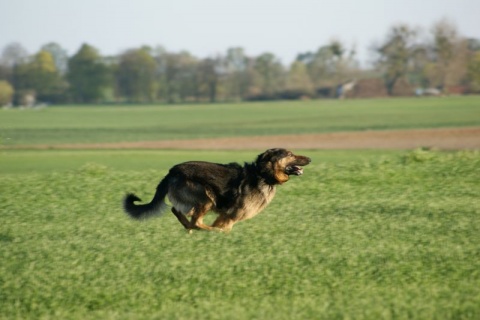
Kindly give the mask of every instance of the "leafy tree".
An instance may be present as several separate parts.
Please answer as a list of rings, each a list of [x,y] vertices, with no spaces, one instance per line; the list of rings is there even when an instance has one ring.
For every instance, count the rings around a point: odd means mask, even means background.
[[[173,80],[177,82],[177,88],[180,100],[184,102],[193,97],[197,99],[201,93],[199,86],[203,80],[207,82],[203,83],[203,84],[210,88],[212,82],[216,82],[215,76],[209,68],[210,67],[207,63],[204,70],[205,72],[204,79],[201,78],[201,74],[199,74],[199,60],[188,52],[186,51],[182,51],[177,55],[178,67],[177,77]]]
[[[52,55],[48,52],[42,50],[33,56],[30,62],[25,63],[18,65],[14,68],[15,87],[17,91],[17,93],[22,94],[22,92],[33,91],[38,100],[50,102],[58,100],[65,89],[65,84],[57,70]]]
[[[163,46],[159,46],[151,50],[151,54],[154,59],[156,64],[155,75],[155,79],[157,90],[155,94],[158,99],[163,100],[168,100],[166,99],[168,92],[167,81],[166,77],[167,65],[167,58],[169,53],[167,51]]]
[[[14,89],[10,84],[10,83],[4,80],[0,80],[0,106],[8,105],[8,104],[12,102],[12,100],[14,93]]]
[[[175,103],[180,95],[179,93],[180,89],[180,78],[179,74],[182,68],[180,58],[177,54],[169,53],[165,53],[163,56],[162,67],[162,71],[161,75],[162,81],[160,86],[161,96],[163,98],[169,103]]]
[[[314,92],[314,88],[312,82],[308,73],[306,65],[300,61],[294,61],[291,65],[288,74],[286,88],[289,91],[299,96],[312,96]]]
[[[278,58],[274,54],[270,53],[264,53],[256,58],[253,67],[259,76],[261,90],[263,95],[268,98],[273,98],[283,89],[284,83],[284,75],[285,77],[283,66]]]
[[[56,68],[60,74],[64,75],[66,73],[68,65],[68,55],[66,50],[64,49],[58,44],[54,42],[51,42],[41,47],[41,50],[49,52],[52,56],[53,57]]]
[[[200,62],[199,68],[200,76],[200,82],[204,87],[202,91],[206,92],[209,102],[213,103],[217,101],[218,85],[219,87],[220,76],[218,71],[218,67],[220,63],[220,58],[206,58]]]
[[[226,94],[229,98],[235,100],[239,100],[246,97],[250,81],[249,76],[249,68],[250,66],[249,59],[246,55],[243,48],[237,47],[233,48],[228,48],[224,61],[225,80]]]
[[[165,53],[160,64],[162,72],[161,73],[161,78],[160,89],[162,96],[169,103],[174,103],[178,101],[186,101],[190,96],[197,100],[200,98],[202,89],[201,74],[199,63],[197,59],[187,51],[183,51],[179,53]],[[204,87],[203,91],[207,91]]]
[[[127,51],[120,56],[118,66],[115,75],[119,94],[132,102],[141,102],[154,101],[156,97],[156,62],[147,48],[141,48]]]
[[[76,54],[68,60],[68,69],[67,78],[70,84],[70,92],[74,101],[82,103],[86,103],[97,102],[102,99],[105,90],[110,84],[110,71],[107,65],[102,62],[102,58],[97,50],[93,47],[87,44],[83,44]]]
[[[12,71],[11,68],[8,67],[0,64],[0,80],[7,80],[11,79],[11,75]]]
[[[417,35],[417,31],[404,24],[400,24],[392,27],[389,31],[385,40],[382,44],[375,48],[378,58],[376,62],[377,66],[383,74],[385,81],[387,92],[391,95],[397,81],[402,78],[405,78],[408,73],[413,51],[415,47],[415,43]]]

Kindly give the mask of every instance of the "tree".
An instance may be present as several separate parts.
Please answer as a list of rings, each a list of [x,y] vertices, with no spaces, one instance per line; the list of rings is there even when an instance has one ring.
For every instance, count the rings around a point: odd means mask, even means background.
[[[156,65],[155,72],[155,81],[157,85],[157,91],[155,94],[158,99],[163,100],[167,100],[166,98],[168,93],[167,84],[166,74],[167,70],[167,61],[168,53],[166,49],[162,46],[158,46],[151,50],[151,54],[154,60]]]
[[[150,53],[148,48],[142,48],[129,50],[120,55],[119,62],[115,75],[119,94],[124,97],[129,101],[134,102],[147,102],[154,101],[156,97],[156,62]]]
[[[186,51],[184,51],[177,53],[163,53],[160,62],[161,75],[160,76],[160,88],[161,96],[169,103],[174,103],[178,101],[185,101],[190,98],[199,99],[202,91],[201,77],[202,77],[198,59]]]
[[[480,92],[480,49],[474,53],[473,59],[469,62],[468,69],[468,76],[470,83],[471,90],[475,92]]]
[[[355,59],[356,52],[354,46],[348,50],[344,44],[340,40],[332,39],[327,47],[333,55],[333,59],[331,68],[334,81],[335,85],[337,86],[355,78],[357,73],[358,65]]]
[[[249,85],[249,70],[250,65],[249,63],[249,59],[246,55],[243,48],[237,47],[228,49],[224,60],[225,78],[225,82],[226,94],[228,98],[235,100],[239,100],[246,97]]]
[[[273,98],[283,89],[285,76],[283,67],[281,63],[275,55],[271,53],[264,53],[256,58],[253,67],[258,74],[260,82],[259,84],[262,91],[262,95],[266,98]]]
[[[377,61],[376,62],[377,66],[383,74],[388,94],[392,95],[395,85],[400,78],[405,78],[408,72],[417,35],[417,31],[404,24],[400,24],[392,27],[389,31],[384,43],[376,47],[375,50],[378,55]]]
[[[9,67],[13,67],[20,64],[25,63],[28,57],[28,53],[27,51],[21,44],[17,43],[12,43],[3,48],[2,55],[1,54],[0,62],[1,64]]]
[[[308,52],[299,54],[296,60],[305,64],[309,75],[314,87],[319,88],[327,87],[334,88],[356,76],[358,67],[355,58],[356,53],[353,47],[349,49],[339,40],[333,39],[326,45],[322,46],[315,52]]]
[[[28,53],[26,49],[18,43],[12,43],[6,46],[5,46],[0,57],[0,78],[9,82],[13,87],[17,87],[16,80],[14,76],[14,70],[18,65],[26,63],[28,58]]]
[[[37,100],[49,102],[56,101],[61,98],[61,94],[65,91],[65,84],[57,70],[52,56],[49,52],[41,50],[37,54],[33,56],[31,61],[29,62],[17,65],[14,69],[15,88],[18,94],[22,94],[25,92],[34,92]]]
[[[292,95],[292,98],[298,98],[302,96],[312,96],[314,92],[314,88],[312,82],[308,73],[306,65],[300,61],[294,61],[291,65],[288,73],[287,80],[286,88],[288,92]]]
[[[208,64],[204,66],[206,74],[202,77],[201,73],[199,74],[200,65],[198,59],[187,51],[182,51],[177,56],[177,73],[174,79],[179,96],[180,101],[184,102],[191,98],[198,100],[201,93],[200,89],[200,85],[204,84],[208,88],[205,92],[210,92],[210,87],[216,80],[215,75],[211,74],[212,70]],[[205,80],[205,84],[201,82]]]
[[[218,70],[219,63],[221,59],[219,58],[206,58],[201,61],[199,67],[200,79],[200,83],[206,88],[202,91],[205,91],[209,101],[212,103],[217,101],[218,88],[220,77]]]
[[[0,80],[0,106],[9,105],[12,101],[12,100],[14,93],[14,89],[10,84],[10,83],[4,80]]]
[[[61,75],[63,75],[66,73],[68,65],[68,55],[66,50],[64,49],[58,44],[54,42],[51,42],[41,47],[41,50],[49,52],[52,55],[56,68]]]
[[[408,78],[409,82],[418,87],[431,87],[430,82],[427,76],[427,72],[431,67],[432,64],[431,59],[431,55],[428,46],[424,43],[419,43],[412,48],[411,60],[408,74]]]
[[[437,86],[447,92],[450,86],[461,85],[466,78],[467,74],[467,67],[469,55],[468,41],[459,36],[456,26],[451,22],[445,19],[443,19],[434,24],[432,31],[433,38],[434,72],[436,83]]]
[[[110,84],[110,69],[102,62],[102,58],[97,49],[87,44],[83,44],[76,54],[68,60],[68,69],[67,78],[70,84],[70,92],[74,101],[76,102],[85,103],[98,102],[104,95],[104,91]]]

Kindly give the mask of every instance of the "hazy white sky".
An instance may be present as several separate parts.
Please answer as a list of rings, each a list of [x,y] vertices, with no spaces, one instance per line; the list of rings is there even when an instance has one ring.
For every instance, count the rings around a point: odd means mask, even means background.
[[[337,38],[349,45],[355,44],[361,60],[365,61],[368,56],[368,50],[372,43],[383,39],[388,29],[395,23],[404,22],[414,26],[423,27],[426,34],[434,22],[446,17],[456,24],[461,34],[470,37],[480,38],[480,0],[277,0],[72,0],[0,0],[0,49],[10,42],[19,42],[31,53],[37,52],[43,44],[54,41],[66,49],[70,55],[75,53],[82,43],[88,43],[98,48],[103,55],[117,54],[126,49],[146,45],[154,46],[161,45],[170,51],[187,50],[200,58],[224,52],[229,47],[242,46],[250,56],[269,51],[280,57],[284,63],[290,63],[299,52],[315,50],[333,38]]]

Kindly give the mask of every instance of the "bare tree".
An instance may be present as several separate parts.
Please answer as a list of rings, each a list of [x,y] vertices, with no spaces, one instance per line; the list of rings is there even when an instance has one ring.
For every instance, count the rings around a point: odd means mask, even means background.
[[[418,31],[405,24],[400,24],[392,27],[389,31],[383,43],[375,47],[374,49],[378,56],[376,60],[376,65],[383,74],[388,94],[392,95],[395,85],[399,79],[406,77],[410,66],[416,43]]]
[[[358,65],[355,59],[356,52],[353,46],[349,49],[339,39],[333,39],[326,45],[322,46],[315,52],[310,52],[299,54],[296,60],[305,63],[309,75],[314,87],[318,89],[327,87],[334,88],[343,83],[355,77],[358,72]]]
[[[20,44],[15,42],[5,46],[2,52],[0,59],[0,64],[7,66],[11,68],[19,64],[26,62],[28,57],[28,53],[26,49]]]
[[[466,75],[467,65],[467,58],[468,52],[466,40],[461,38],[458,33],[456,26],[448,20],[443,19],[434,24],[431,31],[433,37],[431,46],[433,55],[433,64],[430,69],[430,79],[433,84],[441,89],[446,90],[450,86],[459,84]]]

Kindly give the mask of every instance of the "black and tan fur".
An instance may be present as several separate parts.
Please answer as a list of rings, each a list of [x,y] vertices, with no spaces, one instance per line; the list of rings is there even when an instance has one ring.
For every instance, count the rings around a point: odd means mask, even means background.
[[[289,180],[289,175],[299,175],[303,174],[302,166],[308,165],[311,161],[308,157],[295,155],[288,150],[276,148],[268,150],[258,156],[255,162],[247,163],[242,166],[236,163],[224,164],[196,161],[182,163],[174,166],[159,184],[153,199],[150,203],[137,205],[134,201],[142,201],[133,194],[127,194],[124,200],[124,209],[132,218],[139,219],[161,214],[167,207],[165,200],[167,196],[172,205],[171,210],[183,226],[188,230],[196,229],[229,231],[236,222],[252,218],[268,205],[274,196],[276,186],[284,183]],[[213,211],[219,215],[211,226],[204,224],[203,219],[208,211]]]

